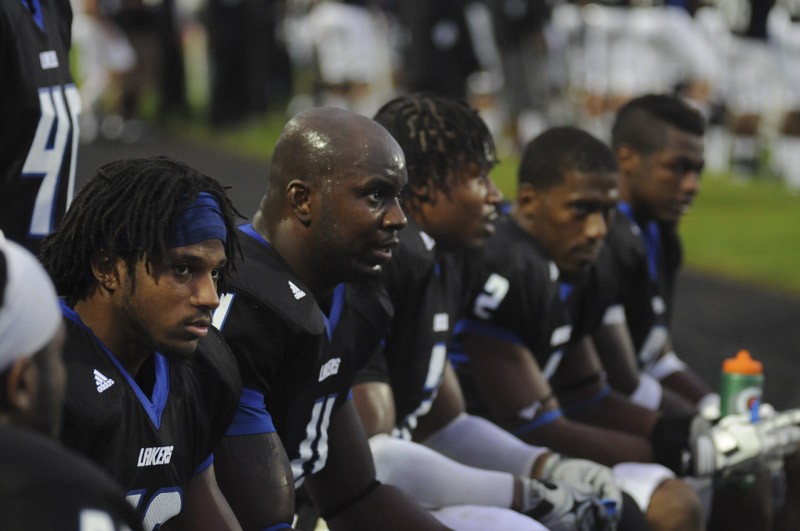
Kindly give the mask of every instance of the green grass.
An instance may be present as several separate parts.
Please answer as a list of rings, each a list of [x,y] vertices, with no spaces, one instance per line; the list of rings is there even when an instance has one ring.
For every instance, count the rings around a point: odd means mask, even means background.
[[[778,182],[771,180],[736,181],[727,176],[706,176],[703,181],[703,187],[690,214],[685,217],[681,224],[687,266],[697,270],[800,296],[800,195],[790,193]]]
[[[287,119],[278,113],[272,113],[264,117],[251,120],[240,126],[218,129],[214,129],[195,120],[177,119],[169,123],[170,130],[186,138],[204,145],[212,146],[237,155],[254,158],[268,162],[275,144]]]

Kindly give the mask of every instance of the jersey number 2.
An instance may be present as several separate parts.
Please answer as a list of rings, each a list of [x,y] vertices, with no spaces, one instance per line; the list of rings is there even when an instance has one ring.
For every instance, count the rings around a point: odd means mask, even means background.
[[[78,138],[77,118],[80,111],[80,97],[77,88],[71,84],[63,87],[57,86],[39,89],[39,95],[41,114],[34,137],[22,170],[22,176],[28,178],[43,178],[34,205],[29,231],[29,235],[39,237],[48,235],[53,229],[53,216],[58,192],[62,166],[68,150],[70,151],[66,203],[65,207],[69,206],[74,192],[75,168]],[[71,131],[71,142],[68,146]]]

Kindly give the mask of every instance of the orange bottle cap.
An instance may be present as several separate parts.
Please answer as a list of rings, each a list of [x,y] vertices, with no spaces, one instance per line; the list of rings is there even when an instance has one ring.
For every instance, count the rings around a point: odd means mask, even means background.
[[[735,373],[751,375],[761,374],[763,371],[763,367],[762,363],[751,358],[749,351],[743,349],[738,352],[736,356],[737,357],[725,359],[723,363],[723,372],[730,373]]]

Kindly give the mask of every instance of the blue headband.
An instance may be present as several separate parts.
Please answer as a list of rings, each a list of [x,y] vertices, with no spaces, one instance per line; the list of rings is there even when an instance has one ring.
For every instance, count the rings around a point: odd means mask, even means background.
[[[227,231],[223,216],[218,202],[213,195],[207,192],[200,192],[193,203],[180,212],[176,212],[167,241],[167,247],[172,248],[195,244],[204,241],[212,239],[220,239],[224,244],[226,241]]]

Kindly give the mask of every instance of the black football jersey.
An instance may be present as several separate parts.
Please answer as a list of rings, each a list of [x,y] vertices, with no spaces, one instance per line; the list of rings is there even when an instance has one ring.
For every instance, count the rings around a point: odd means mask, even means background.
[[[466,280],[464,258],[448,253],[437,253],[435,241],[410,219],[409,224],[400,234],[400,244],[393,251],[392,261],[384,267],[382,279],[394,307],[394,318],[384,347],[372,356],[367,367],[356,376],[356,383],[380,381],[391,385],[396,408],[397,435],[410,439],[419,419],[429,411],[443,378],[447,354],[447,345],[453,333],[455,323],[463,311],[466,299]]]
[[[106,474],[94,464],[57,443],[37,433],[5,425],[0,425],[0,516],[0,527],[7,531],[48,530],[71,531],[141,531],[141,524],[132,507],[126,502],[121,488]]]
[[[326,464],[328,443],[327,431],[332,414],[349,398],[354,375],[383,339],[391,316],[391,305],[379,285],[364,287],[342,283],[335,288],[328,315],[324,313],[308,288],[298,279],[279,255],[250,225],[244,225],[242,241],[244,259],[231,277],[221,307],[215,312],[214,319],[234,352],[243,376],[243,386],[264,395],[264,403],[291,462],[296,485],[301,485],[305,478],[321,470]]]
[[[622,203],[608,232],[604,248],[598,260],[597,267],[600,284],[607,293],[609,302],[623,305],[628,326],[641,367],[653,361],[667,340],[670,321],[670,313],[675,279],[682,262],[682,248],[675,227],[653,222],[642,228],[630,217],[628,208]]]
[[[572,287],[561,282],[558,268],[540,245],[509,216],[502,216],[495,221],[496,233],[487,243],[481,258],[485,269],[482,287],[473,294],[467,318],[458,323],[457,334],[469,332],[497,338],[502,341],[523,345],[531,351],[544,375],[548,379],[554,374],[562,360],[566,347],[572,339],[573,326],[570,310],[566,302],[572,295]],[[454,359],[459,360],[457,370],[470,410],[477,414],[486,414],[471,378],[468,358],[454,348]]]
[[[78,141],[77,119],[80,109],[80,97],[69,72],[69,55],[72,14],[69,0],[8,0],[0,3],[0,227],[8,237],[36,252],[41,239],[51,232],[71,201],[73,192]],[[34,12],[27,6],[28,2],[37,7]]]
[[[127,499],[141,515],[146,531],[153,530],[181,511],[183,498],[190,479],[211,464],[213,449],[224,434],[233,418],[242,383],[233,356],[218,331],[210,328],[209,335],[201,339],[193,358],[171,361],[159,353],[153,356],[154,386],[149,397],[73,310],[62,304],[68,334],[64,354],[67,371],[67,387],[61,441],[98,463],[124,487]]]

